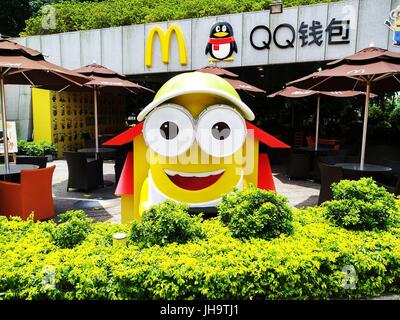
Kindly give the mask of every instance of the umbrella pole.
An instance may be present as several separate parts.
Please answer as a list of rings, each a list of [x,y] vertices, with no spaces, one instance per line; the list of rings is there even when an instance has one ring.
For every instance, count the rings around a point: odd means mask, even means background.
[[[0,103],[2,111],[2,119],[3,135],[4,155],[5,173],[7,174],[9,171],[8,147],[7,123],[6,116],[5,95],[4,85],[4,81],[3,77],[0,77],[0,97],[1,95]]]
[[[316,122],[316,126],[315,143],[315,151],[319,150],[318,149],[319,130],[320,110],[320,95],[318,95],[317,102],[317,107]]]
[[[99,148],[98,133],[98,111],[97,92],[97,88],[98,87],[94,86],[94,107],[95,125],[95,146],[96,150],[95,155],[95,159],[99,158],[98,157]]]
[[[369,108],[370,88],[370,82],[367,82],[366,94],[365,103],[364,117],[363,126],[362,145],[361,151],[360,168],[362,171],[364,168],[365,154],[366,140],[367,132],[368,118]]]

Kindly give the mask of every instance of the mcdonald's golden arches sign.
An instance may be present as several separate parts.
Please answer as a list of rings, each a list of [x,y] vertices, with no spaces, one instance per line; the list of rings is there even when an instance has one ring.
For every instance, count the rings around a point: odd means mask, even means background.
[[[175,33],[177,40],[179,53],[180,63],[182,65],[187,65],[187,59],[185,39],[179,26],[175,25],[171,25],[165,33],[160,27],[156,26],[151,29],[148,36],[145,49],[145,67],[152,67],[153,57],[153,45],[155,36],[158,35],[160,41],[161,51],[161,59],[163,63],[168,64],[170,59],[170,46],[172,34]]]

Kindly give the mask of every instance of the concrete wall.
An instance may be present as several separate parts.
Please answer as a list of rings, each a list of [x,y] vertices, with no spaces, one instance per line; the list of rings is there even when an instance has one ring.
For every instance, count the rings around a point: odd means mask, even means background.
[[[6,95],[7,117],[8,121],[16,121],[17,135],[18,139],[27,139],[31,137],[32,133],[32,113],[31,94],[31,90],[30,86],[6,85],[5,88]]]
[[[271,14],[267,11],[244,13],[137,25],[73,32],[51,35],[36,36],[17,39],[21,44],[25,44],[43,52],[50,61],[68,68],[76,68],[95,61],[124,74],[147,74],[163,72],[195,70],[208,64],[209,55],[204,54],[211,27],[217,21],[229,22],[233,28],[238,51],[232,55],[233,61],[218,62],[221,67],[237,67],[244,66],[330,60],[348,55],[368,46],[372,43],[376,46],[399,51],[400,48],[392,46],[392,33],[384,23],[389,17],[390,11],[400,5],[400,0],[350,0],[346,1],[287,8],[280,14]],[[170,47],[170,63],[166,64],[161,61],[161,50],[157,35],[153,43],[153,65],[149,67],[144,66],[145,45],[151,30],[156,26],[165,31],[172,25],[177,25],[182,31],[185,41],[188,60],[186,66],[179,63],[178,45],[176,37],[172,36]],[[270,49],[258,50],[251,45],[250,36],[254,28],[261,25],[269,28],[272,34],[276,31],[278,45],[271,40]],[[348,42],[340,44],[328,44],[327,28],[332,20],[350,21]],[[322,45],[313,44],[302,46],[301,36],[299,31],[303,23],[311,27],[313,21],[318,21],[321,26]],[[293,47],[282,49],[278,44],[285,44],[287,39],[291,39],[292,35],[288,28],[279,28],[283,24],[290,24],[295,31]],[[254,43],[261,45],[268,37],[266,30],[258,29],[253,36]],[[309,41],[313,40],[309,33]],[[343,27],[347,26],[344,22]]]

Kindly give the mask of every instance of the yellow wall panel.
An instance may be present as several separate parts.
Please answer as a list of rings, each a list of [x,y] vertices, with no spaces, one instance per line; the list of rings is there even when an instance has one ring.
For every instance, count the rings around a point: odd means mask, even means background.
[[[37,89],[32,89],[33,109],[34,141],[46,141],[54,143],[58,151],[58,157],[62,157],[64,151],[71,150],[73,151],[84,147],[85,135],[94,140],[94,114],[93,95],[90,91],[86,92],[60,92]],[[98,101],[98,116],[99,134],[111,134],[118,133],[125,129],[125,97],[120,95],[107,93],[107,94],[100,93]]]
[[[52,142],[52,125],[51,108],[50,91],[46,90],[39,89],[33,88],[32,91],[33,115],[33,126],[34,130],[33,133],[35,141],[43,141]]]

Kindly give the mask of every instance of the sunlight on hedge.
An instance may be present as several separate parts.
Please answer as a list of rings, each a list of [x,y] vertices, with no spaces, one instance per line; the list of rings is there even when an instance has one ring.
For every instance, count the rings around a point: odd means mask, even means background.
[[[398,224],[399,220],[397,213],[398,208],[394,196],[383,187],[379,187],[372,178],[363,178],[357,181],[343,180],[332,185],[333,196],[333,200],[324,203],[323,206],[326,208],[325,213],[328,218],[335,222],[336,225],[352,230],[382,230],[386,229],[392,225]]]
[[[202,222],[206,238],[183,244],[172,243],[161,247],[157,245],[142,250],[132,242],[127,248],[112,248],[112,235],[117,232],[129,233],[130,226],[95,222],[83,241],[71,249],[58,247],[52,237],[52,232],[61,226],[52,222],[12,221],[0,216],[0,299],[199,299],[294,299],[367,298],[390,292],[400,292],[400,228],[397,224],[384,231],[353,231],[335,226],[325,218],[322,208],[309,208],[293,212],[294,233],[289,236],[282,235],[269,241],[255,238],[243,241],[232,237],[231,231],[216,218]],[[357,281],[353,289],[345,288],[346,276],[343,270],[347,265],[355,268]]]

